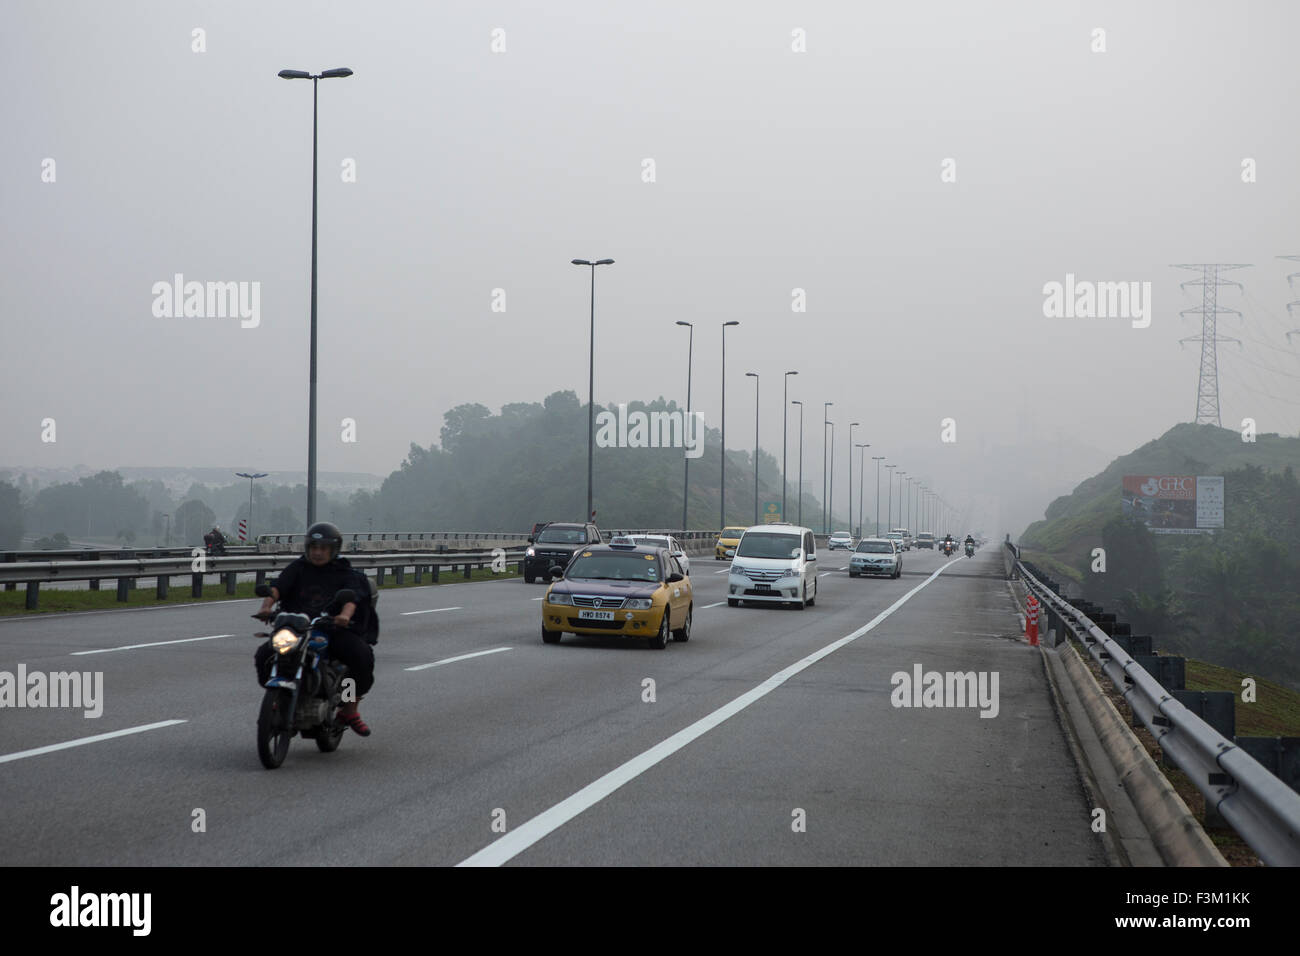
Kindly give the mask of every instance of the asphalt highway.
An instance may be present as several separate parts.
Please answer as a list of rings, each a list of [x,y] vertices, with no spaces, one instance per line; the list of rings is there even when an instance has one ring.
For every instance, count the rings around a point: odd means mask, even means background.
[[[643,640],[565,637],[559,646],[540,641],[540,585],[516,579],[383,591],[375,686],[360,708],[374,735],[347,735],[333,755],[297,738],[279,770],[263,770],[254,747],[259,698],[253,665],[256,600],[0,619],[0,672],[102,672],[102,716],[84,717],[83,709],[2,707],[0,720],[0,858],[5,865],[699,865],[1106,865],[1036,651],[1024,644],[996,547],[968,558],[908,551],[901,579],[849,579],[845,552],[822,552],[819,600],[807,610],[725,605],[725,563],[693,558],[694,624],[691,641],[652,651]],[[921,670],[997,676],[996,714],[990,706],[897,707],[893,674]]]

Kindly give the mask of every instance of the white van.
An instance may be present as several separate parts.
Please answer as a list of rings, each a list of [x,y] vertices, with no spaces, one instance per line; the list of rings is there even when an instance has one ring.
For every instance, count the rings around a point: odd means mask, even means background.
[[[809,528],[782,523],[758,525],[746,529],[739,542],[728,574],[728,605],[736,608],[741,602],[795,604],[801,609],[815,604],[818,581],[814,534]]]

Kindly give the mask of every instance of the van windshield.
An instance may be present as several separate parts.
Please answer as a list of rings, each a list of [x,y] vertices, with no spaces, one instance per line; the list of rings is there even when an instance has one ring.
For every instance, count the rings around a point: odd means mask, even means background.
[[[786,533],[747,532],[741,540],[736,557],[790,560],[793,552],[800,548],[801,542],[800,536]]]

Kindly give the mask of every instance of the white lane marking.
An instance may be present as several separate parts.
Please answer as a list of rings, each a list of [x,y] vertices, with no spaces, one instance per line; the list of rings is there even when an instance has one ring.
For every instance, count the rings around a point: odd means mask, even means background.
[[[492,649],[456,656],[426,664],[405,668],[408,671],[417,671],[459,661],[510,650],[512,647],[499,647]]]
[[[501,866],[644,772],[768,694],[805,669],[874,629],[944,571],[944,565],[862,627],[816,651],[770,677],[762,683],[651,748],[626,762],[462,861],[457,866]]]
[[[191,642],[203,641],[236,636],[232,634],[221,634],[217,635],[132,645],[75,652],[71,652],[71,656],[77,656],[95,654],[123,650],[144,648]]]
[[[445,608],[432,609],[407,612],[401,612],[401,616],[406,616],[430,613],[435,613],[443,611],[451,611],[463,609],[462,607],[449,607]]]
[[[730,567],[724,569],[713,572],[715,574],[722,574],[730,572]]]
[[[188,721],[176,719],[159,722],[92,736],[57,744],[50,745],[0,756],[0,763],[11,761],[89,744],[118,737],[139,733],[187,722]]]
[[[827,576],[827,575],[833,573],[830,571],[826,571],[828,572],[823,572],[819,574],[818,573],[818,577],[822,577]],[[842,570],[844,569],[839,569]]]
[[[530,600],[535,601],[540,601],[544,600],[544,597],[537,597]]]
[[[725,599],[724,601],[716,602],[716,603],[704,606],[700,609],[707,609],[719,606],[726,603]]]

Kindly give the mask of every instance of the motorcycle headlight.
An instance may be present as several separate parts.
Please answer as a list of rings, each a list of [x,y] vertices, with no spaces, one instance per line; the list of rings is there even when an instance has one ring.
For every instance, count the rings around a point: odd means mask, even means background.
[[[280,654],[285,654],[294,649],[297,645],[300,637],[290,629],[286,628],[275,633],[271,640],[273,649]]]
[[[632,598],[626,600],[624,605],[625,609],[634,610],[649,610],[653,605],[653,600],[649,598]]]
[[[567,593],[552,593],[547,596],[547,602],[553,605],[558,605],[573,606],[571,595]]]

